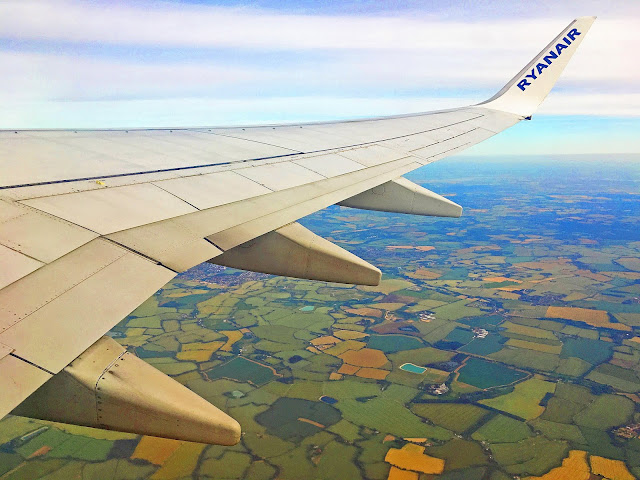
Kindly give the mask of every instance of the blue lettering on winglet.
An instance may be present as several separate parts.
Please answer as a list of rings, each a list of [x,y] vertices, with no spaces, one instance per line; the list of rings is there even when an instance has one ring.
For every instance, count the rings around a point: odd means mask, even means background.
[[[537,64],[531,71],[525,74],[523,79],[518,82],[517,85],[522,91],[525,91],[527,86],[532,85],[532,81],[535,81],[552,63],[556,59],[561,55],[563,50],[568,48],[578,35],[582,35],[576,28],[572,28],[562,39],[565,42],[560,41],[547,53],[543,56],[542,61]]]

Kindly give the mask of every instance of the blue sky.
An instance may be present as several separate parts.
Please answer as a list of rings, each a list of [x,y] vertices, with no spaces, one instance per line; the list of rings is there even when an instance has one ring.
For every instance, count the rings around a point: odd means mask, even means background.
[[[352,118],[438,109],[477,103],[493,95],[556,34],[577,15],[595,15],[599,17],[554,90],[533,119],[467,151],[471,154],[610,153],[640,153],[640,67],[635,59],[640,48],[640,1],[572,1],[375,1],[315,2],[310,0],[198,1],[150,2],[56,0],[52,2],[6,0],[0,3],[0,128],[118,127],[243,124]]]

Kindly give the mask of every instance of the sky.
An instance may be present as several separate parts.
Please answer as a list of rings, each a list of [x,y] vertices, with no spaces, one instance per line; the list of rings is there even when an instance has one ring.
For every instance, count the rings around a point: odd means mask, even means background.
[[[357,0],[337,2],[303,0],[205,1],[4,1],[0,2],[0,128],[72,128],[229,125],[344,119],[435,110],[478,103],[493,95],[576,16],[597,14],[598,18],[555,87],[534,118],[466,151],[473,155],[523,155],[557,153],[640,153],[640,28],[640,2],[636,0],[563,0],[389,1]]]

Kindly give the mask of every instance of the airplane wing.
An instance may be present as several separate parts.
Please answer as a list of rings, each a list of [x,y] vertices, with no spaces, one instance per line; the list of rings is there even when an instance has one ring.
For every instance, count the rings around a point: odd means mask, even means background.
[[[216,443],[235,443],[239,437],[238,424],[177,389],[172,395],[194,406],[188,411],[165,398],[152,405],[155,389],[173,387],[102,336],[178,273],[206,261],[262,272],[348,283],[377,284],[381,271],[295,223],[298,219],[333,204],[422,215],[460,216],[460,206],[401,177],[405,173],[470,147],[531,116],[548,93],[593,22],[595,17],[577,18],[495,96],[483,104],[443,111],[352,121],[242,127],[109,130],[10,130],[0,131],[0,418],[12,411],[72,423]],[[132,411],[149,421],[125,420]],[[216,425],[207,424],[206,416],[216,417]],[[167,414],[162,423],[155,422],[163,412]],[[78,412],[69,414],[69,401]],[[185,428],[193,421],[199,428]]]

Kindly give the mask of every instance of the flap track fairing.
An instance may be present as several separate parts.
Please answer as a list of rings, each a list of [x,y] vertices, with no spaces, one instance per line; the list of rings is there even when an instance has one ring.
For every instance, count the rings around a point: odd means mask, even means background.
[[[428,216],[447,217],[459,218],[462,213],[462,207],[448,199],[416,184],[400,176],[400,178],[390,181],[342,201],[338,205],[354,208],[379,211]]]
[[[365,285],[378,285],[381,278],[380,270],[362,259],[315,234],[298,223],[293,223],[237,246],[210,260],[210,263],[246,270],[270,274],[321,281]]]

